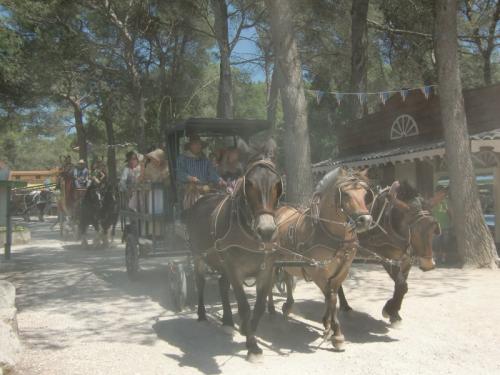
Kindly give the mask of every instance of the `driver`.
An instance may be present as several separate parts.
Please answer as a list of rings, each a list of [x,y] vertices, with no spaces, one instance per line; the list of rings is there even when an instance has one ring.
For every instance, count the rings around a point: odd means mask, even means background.
[[[186,145],[186,151],[177,158],[177,175],[178,181],[183,185],[183,208],[188,210],[201,196],[202,192],[206,192],[209,190],[208,185],[214,185],[225,186],[224,180],[220,177],[211,161],[207,158],[203,152],[203,148],[208,145],[196,135],[189,136],[189,141]]]
[[[205,155],[202,150],[208,145],[199,138],[196,134],[189,137],[189,141],[186,145],[186,149],[185,153],[179,156],[177,160],[177,176],[180,183],[193,183],[202,185],[213,184],[217,184],[221,186],[225,186],[223,179],[219,176],[212,163]]]

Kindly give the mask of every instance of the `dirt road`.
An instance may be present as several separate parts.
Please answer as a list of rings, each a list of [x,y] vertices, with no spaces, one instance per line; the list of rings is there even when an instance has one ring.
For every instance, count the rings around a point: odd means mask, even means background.
[[[410,289],[402,309],[403,324],[400,329],[391,329],[381,315],[381,309],[392,292],[392,283],[379,265],[354,265],[345,289],[354,312],[340,316],[347,342],[345,352],[333,352],[329,343],[322,344],[320,320],[323,312],[323,303],[320,293],[314,285],[300,282],[295,293],[297,303],[291,321],[284,321],[281,315],[265,316],[259,328],[260,341],[264,350],[263,363],[251,364],[245,360],[246,351],[243,338],[238,334],[230,336],[221,329],[217,320],[220,313],[214,281],[209,284],[209,322],[197,323],[193,310],[178,314],[172,311],[167,291],[164,260],[142,262],[143,271],[138,282],[129,281],[125,273],[123,248],[120,244],[110,250],[83,250],[78,244],[60,242],[47,224],[32,224],[34,241],[30,245],[14,248],[12,262],[0,264],[0,278],[9,280],[16,284],[19,328],[26,349],[17,374],[221,374],[317,374],[500,374],[500,271],[465,271],[454,269],[439,269],[425,274],[415,268],[410,275]],[[278,310],[284,300],[278,296]]]

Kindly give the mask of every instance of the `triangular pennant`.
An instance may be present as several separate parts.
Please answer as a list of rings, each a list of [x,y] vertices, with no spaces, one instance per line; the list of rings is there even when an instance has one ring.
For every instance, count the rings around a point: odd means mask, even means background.
[[[423,94],[426,99],[429,99],[430,93],[431,95],[432,87],[433,86],[425,86],[421,88],[421,90]]]
[[[367,98],[367,94],[365,93],[357,93],[358,98],[361,105],[362,105],[366,102]]]
[[[342,93],[335,93],[336,100],[339,106],[340,106],[342,101],[343,95]]]
[[[321,90],[316,90],[315,92],[317,104],[320,105],[320,103],[324,95],[324,92],[320,91]]]
[[[379,95],[381,101],[383,105],[385,105],[389,97],[389,93],[387,92],[380,92]]]
[[[403,102],[404,102],[407,96],[408,96],[409,90],[407,89],[402,89],[400,92]]]

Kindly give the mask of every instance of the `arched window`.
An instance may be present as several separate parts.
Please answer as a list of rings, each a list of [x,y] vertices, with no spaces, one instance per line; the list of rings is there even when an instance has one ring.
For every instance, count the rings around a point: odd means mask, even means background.
[[[396,140],[401,139],[406,137],[415,136],[419,134],[419,130],[417,124],[415,120],[411,115],[404,114],[397,117],[394,121],[391,127],[390,136],[390,140]]]

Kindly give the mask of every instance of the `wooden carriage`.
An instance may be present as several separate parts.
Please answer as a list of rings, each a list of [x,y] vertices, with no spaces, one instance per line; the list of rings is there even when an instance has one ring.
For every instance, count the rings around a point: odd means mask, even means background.
[[[269,122],[261,120],[191,118],[173,126],[166,134],[166,152],[170,173],[170,180],[163,183],[141,183],[122,196],[120,213],[122,229],[126,244],[125,258],[127,272],[130,278],[135,279],[140,271],[140,258],[168,257],[168,274],[171,296],[176,305],[177,309],[182,310],[194,291],[193,268],[189,243],[184,227],[181,221],[182,209],[181,184],[176,178],[176,159],[182,152],[187,137],[193,134],[209,139],[212,143],[222,140],[231,142],[235,147],[237,136],[247,140],[256,133],[270,129]]]

